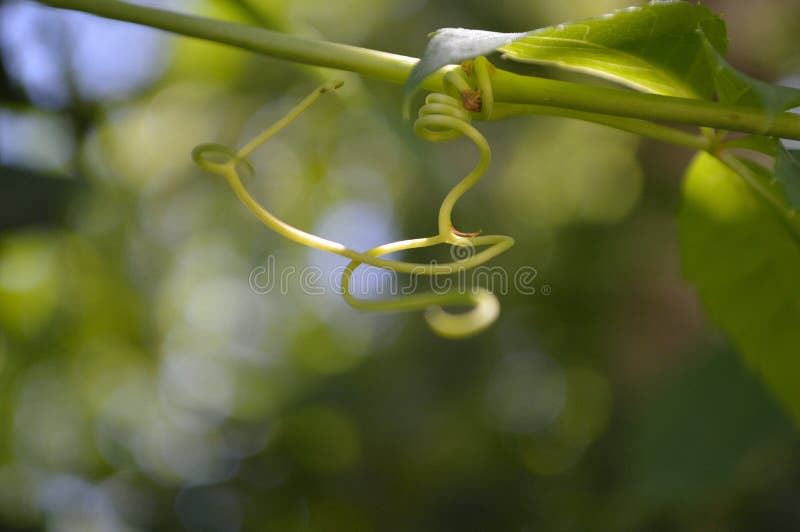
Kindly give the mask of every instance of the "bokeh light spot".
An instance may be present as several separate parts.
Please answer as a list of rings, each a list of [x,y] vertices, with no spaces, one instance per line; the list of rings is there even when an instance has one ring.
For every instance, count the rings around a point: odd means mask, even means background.
[[[502,178],[501,192],[497,197],[521,227],[528,227],[538,231],[553,229],[573,223],[615,223],[627,215],[639,200],[643,185],[643,173],[634,153],[639,140],[635,136],[593,124],[560,119],[540,118],[524,132]]]
[[[557,362],[547,355],[532,351],[522,351],[509,354],[500,361],[491,375],[486,394],[486,402],[489,415],[502,429],[510,432],[527,433],[540,431],[550,426],[561,411],[565,402],[566,386],[563,370]]]
[[[38,233],[18,233],[0,239],[0,323],[6,331],[23,335],[31,335],[44,325],[55,309],[59,296],[58,239],[54,236]]]

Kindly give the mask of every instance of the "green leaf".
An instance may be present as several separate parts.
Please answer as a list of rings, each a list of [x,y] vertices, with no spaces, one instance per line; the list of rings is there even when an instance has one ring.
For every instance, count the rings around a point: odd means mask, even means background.
[[[764,473],[753,464],[766,459],[777,450],[794,445],[795,431],[790,419],[780,410],[759,381],[742,367],[734,354],[725,350],[704,355],[643,398],[635,407],[624,442],[628,466],[623,474],[626,479],[626,501],[636,508],[660,509],[668,505],[690,511],[708,507],[713,500],[742,493]]]
[[[783,184],[785,193],[789,204],[795,211],[800,210],[800,150],[788,150],[781,147],[776,159],[775,170],[775,178]]]
[[[721,53],[703,36],[703,44],[707,59],[713,73],[716,92],[719,102],[764,108],[770,113],[777,113],[800,105],[800,90],[788,87],[771,85],[762,81],[750,77],[734,68],[726,61]]]
[[[494,52],[497,48],[527,35],[527,33],[504,33],[458,28],[442,28],[433,33],[422,59],[414,66],[405,86],[405,92],[407,97],[430,75],[442,67],[451,64],[458,64],[466,60]]]
[[[704,6],[677,2],[655,2],[643,7],[632,7],[598,18],[541,29],[499,49],[506,57],[517,61],[555,65],[613,80],[640,90],[667,95],[710,99],[714,90],[714,79],[708,68],[703,43],[703,37],[723,55],[727,47],[726,27],[723,21]]]
[[[776,396],[800,423],[800,292],[800,247],[798,241],[769,207],[757,197],[739,176],[707,153],[696,157],[688,170],[683,189],[684,199],[680,220],[684,274],[696,287],[707,308],[711,319],[725,330],[746,360],[760,374]]]

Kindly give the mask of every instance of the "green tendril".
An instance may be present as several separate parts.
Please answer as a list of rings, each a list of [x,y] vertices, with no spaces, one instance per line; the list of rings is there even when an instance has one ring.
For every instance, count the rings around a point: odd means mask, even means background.
[[[515,242],[510,236],[463,233],[452,226],[451,214],[458,200],[481,179],[490,164],[491,150],[485,138],[471,124],[471,109],[482,118],[490,118],[492,110],[491,66],[485,58],[479,57],[468,65],[449,72],[444,77],[445,93],[429,93],[414,125],[415,132],[424,139],[436,142],[447,141],[464,136],[471,140],[478,149],[480,157],[474,169],[448,192],[440,207],[438,219],[438,235],[384,244],[364,252],[353,250],[344,245],[301,230],[277,218],[252,197],[243,184],[240,176],[243,172],[253,174],[253,166],[247,158],[250,153],[289,124],[325,93],[340,87],[343,82],[335,80],[320,86],[281,119],[237,151],[217,144],[203,144],[193,148],[192,157],[200,167],[224,177],[240,201],[268,227],[287,238],[304,245],[344,256],[351,260],[342,275],[343,298],[354,308],[373,311],[400,311],[425,310],[425,319],[434,332],[448,338],[467,337],[482,331],[493,323],[499,314],[499,303],[492,293],[482,288],[471,289],[467,292],[423,293],[384,300],[364,300],[356,298],[350,290],[352,275],[358,267],[365,264],[407,274],[432,276],[458,273],[477,267],[504,252]],[[453,245],[455,261],[447,263],[415,263],[380,258],[387,254],[405,250],[430,247],[442,244]],[[444,307],[467,307],[468,311],[457,313],[446,311]]]

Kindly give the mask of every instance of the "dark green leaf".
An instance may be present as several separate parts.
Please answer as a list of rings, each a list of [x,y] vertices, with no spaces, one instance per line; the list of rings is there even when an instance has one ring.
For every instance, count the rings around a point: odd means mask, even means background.
[[[689,510],[699,508],[721,494],[740,492],[764,473],[752,467],[753,462],[774,452],[777,445],[791,445],[794,436],[791,421],[778,408],[759,381],[743,369],[734,354],[726,351],[704,356],[638,404],[631,425],[632,433],[624,439],[629,447],[630,467],[627,471],[630,501],[636,501],[635,506],[662,508],[665,504],[676,505]]]
[[[708,62],[712,69],[717,97],[720,102],[765,108],[768,112],[777,113],[800,105],[800,90],[788,87],[772,85],[750,77],[734,68],[726,61],[721,53],[703,36],[704,48]]]
[[[768,206],[758,198],[739,176],[708,154],[699,154],[688,170],[683,190],[684,201],[680,219],[684,272],[688,279],[696,285],[712,319],[726,331],[747,361],[763,378],[778,399],[800,420],[800,274],[800,247],[796,238]],[[769,175],[762,175],[763,180],[769,180]]]
[[[656,2],[643,7],[627,8],[606,16],[537,30],[512,43],[498,48],[509,58],[517,61],[550,64],[607,78],[638,89],[661,94],[710,99],[714,90],[714,80],[708,68],[702,39],[704,35],[713,48],[724,54],[727,46],[726,29],[723,21],[704,7],[686,2]]]

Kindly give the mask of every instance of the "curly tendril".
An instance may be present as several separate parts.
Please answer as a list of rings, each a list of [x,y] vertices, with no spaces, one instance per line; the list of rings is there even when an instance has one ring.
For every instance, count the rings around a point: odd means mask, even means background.
[[[375,311],[408,311],[425,309],[425,318],[431,328],[440,335],[454,338],[470,336],[483,330],[493,323],[499,314],[499,304],[496,297],[486,289],[475,288],[465,292],[423,293],[384,300],[363,300],[355,297],[350,290],[351,276],[359,266],[365,264],[407,274],[431,276],[453,274],[474,268],[501,254],[513,245],[513,238],[503,235],[482,235],[458,231],[452,225],[451,214],[458,200],[481,179],[491,161],[491,151],[486,139],[471,124],[471,110],[483,118],[490,118],[492,109],[491,66],[485,58],[480,57],[446,74],[444,78],[445,93],[429,93],[414,125],[415,133],[424,139],[436,142],[447,141],[463,136],[469,138],[479,150],[480,158],[474,169],[448,192],[439,209],[438,235],[384,244],[364,252],[353,250],[341,244],[304,231],[277,218],[252,197],[243,184],[240,175],[243,171],[253,174],[253,166],[247,158],[250,153],[294,120],[323,94],[340,87],[343,83],[337,80],[323,84],[281,119],[237,151],[217,144],[203,144],[193,148],[192,157],[200,167],[224,177],[239,199],[267,226],[285,237],[304,245],[337,254],[352,259],[342,274],[343,298],[354,308]],[[410,249],[430,247],[441,244],[454,245],[454,261],[447,263],[416,263],[385,259],[382,255]],[[443,308],[453,306],[470,308],[466,312],[452,313]],[[486,247],[476,252],[477,247]]]

